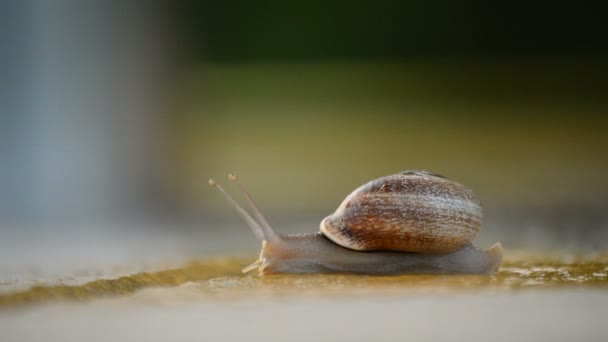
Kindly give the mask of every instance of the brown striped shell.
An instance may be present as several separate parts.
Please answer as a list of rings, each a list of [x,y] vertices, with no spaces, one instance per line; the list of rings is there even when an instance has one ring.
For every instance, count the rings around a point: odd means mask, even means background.
[[[346,248],[361,251],[374,251],[378,250],[393,251],[446,253],[457,250],[471,243],[480,229],[482,218],[482,208],[480,202],[471,190],[458,183],[441,176],[424,171],[405,171],[400,173],[373,180],[356,189],[345,199],[334,213],[323,220],[320,225],[321,232],[329,239]]]

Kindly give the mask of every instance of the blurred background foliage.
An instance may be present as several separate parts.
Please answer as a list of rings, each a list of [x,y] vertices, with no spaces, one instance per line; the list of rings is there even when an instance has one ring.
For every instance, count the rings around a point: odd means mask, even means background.
[[[315,0],[286,2],[277,0],[255,1],[238,0],[229,2],[213,1],[178,2],[181,26],[181,30],[192,33],[190,42],[197,56],[220,62],[233,61],[301,61],[339,59],[374,60],[392,58],[401,59],[495,55],[572,53],[605,52],[605,27],[599,9],[590,4],[580,5],[540,1],[517,1],[503,2],[469,1],[456,2],[443,0],[420,1],[358,0],[346,2],[337,1],[331,2]]]
[[[409,168],[429,169],[458,179],[477,190],[488,206],[597,207],[608,193],[604,176],[608,144],[605,138],[607,98],[606,31],[597,12],[590,7],[541,3],[507,3],[428,1],[283,2],[279,1],[243,2],[200,2],[186,7],[190,21],[180,29],[194,33],[190,52],[199,63],[185,78],[177,102],[182,116],[174,121],[174,142],[183,141],[172,155],[183,162],[183,177],[169,177],[181,181],[199,179],[201,169],[209,169],[222,176],[228,169],[239,171],[267,207],[283,213],[330,210],[356,185],[375,177]],[[193,182],[179,182],[180,192],[200,196]]]
[[[490,234],[515,235],[523,229],[536,229],[540,235],[587,241],[605,249],[597,237],[606,237],[608,189],[607,92],[608,88],[607,31],[602,11],[590,4],[542,2],[364,1],[335,2],[315,1],[58,1],[31,1],[2,3],[3,32],[2,66],[5,71],[2,102],[2,163],[0,209],[2,222],[43,226],[53,222],[102,222],[140,219],[166,223],[174,230],[183,222],[207,223],[227,220],[230,209],[205,183],[213,175],[221,181],[228,172],[237,172],[271,218],[287,229],[292,222],[307,221],[312,232],[322,217],[332,211],[351,190],[370,179],[408,169],[427,169],[459,181],[476,190],[486,208]]]

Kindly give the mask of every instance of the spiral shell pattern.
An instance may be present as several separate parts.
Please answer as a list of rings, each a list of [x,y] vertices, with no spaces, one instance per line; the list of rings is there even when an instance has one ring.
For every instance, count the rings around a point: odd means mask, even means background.
[[[329,239],[346,248],[359,251],[393,251],[439,253],[447,253],[455,251],[471,243],[480,230],[482,218],[482,208],[480,202],[471,190],[458,183],[441,176],[424,171],[405,171],[400,173],[372,180],[353,191],[341,204],[336,211],[321,222],[320,230]]]

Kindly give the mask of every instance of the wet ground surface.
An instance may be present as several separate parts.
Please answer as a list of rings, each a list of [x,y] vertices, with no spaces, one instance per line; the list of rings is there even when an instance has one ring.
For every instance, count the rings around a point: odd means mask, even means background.
[[[241,340],[258,341],[284,340],[295,341],[405,341],[472,341],[481,340],[504,341],[570,341],[583,338],[587,341],[607,341],[608,335],[608,253],[591,249],[586,252],[540,252],[534,248],[507,248],[500,271],[493,276],[440,275],[368,276],[343,274],[325,275],[272,275],[259,278],[255,272],[243,274],[240,269],[256,259],[259,243],[245,237],[241,226],[219,228],[186,238],[178,235],[124,234],[122,239],[99,238],[71,243],[38,238],[39,244],[20,251],[14,241],[2,240],[0,276],[0,341],[7,341],[237,341]],[[490,236],[478,244],[486,247],[500,239]],[[229,257],[216,257],[220,253]]]
[[[31,305],[44,302],[61,300],[76,301],[130,295],[144,289],[153,287],[176,288],[186,287],[193,289],[192,294],[197,293],[201,300],[278,295],[283,296],[310,296],[359,295],[365,293],[381,295],[452,293],[472,290],[498,292],[522,291],[529,289],[558,289],[593,288],[608,291],[608,254],[544,256],[516,252],[506,258],[497,274],[489,276],[463,275],[427,275],[371,276],[344,274],[326,275],[268,275],[260,278],[255,272],[243,274],[239,270],[250,261],[244,258],[215,258],[190,262],[182,266],[154,272],[143,272],[113,277],[96,277],[92,273],[46,282],[42,280],[29,286],[18,279],[1,280],[0,308],[16,307],[27,304]]]
[[[481,340],[504,341],[569,341],[582,338],[587,341],[605,341],[608,336],[605,318],[608,314],[608,258],[607,254],[544,256],[512,252],[497,274],[491,276],[419,275],[395,276],[329,275],[275,275],[259,277],[254,273],[242,274],[239,269],[251,261],[245,258],[218,258],[194,261],[181,266],[158,271],[95,279],[95,275],[83,275],[26,287],[4,279],[0,285],[4,291],[0,298],[0,333],[3,341],[199,341],[203,340],[248,341],[288,340],[295,341],[367,341],[371,340],[464,341]]]

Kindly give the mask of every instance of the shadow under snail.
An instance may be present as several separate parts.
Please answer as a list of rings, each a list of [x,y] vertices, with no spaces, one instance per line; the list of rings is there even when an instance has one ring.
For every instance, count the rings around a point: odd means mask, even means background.
[[[261,275],[271,273],[327,273],[392,274],[430,273],[447,274],[492,274],[496,272],[502,260],[503,249],[500,242],[485,250],[473,246],[472,241],[480,230],[482,218],[482,207],[475,194],[469,189],[458,183],[441,176],[424,171],[406,171],[372,180],[356,189],[346,197],[334,213],[322,220],[319,233],[288,235],[275,232],[254,203],[251,196],[233,174],[229,175],[230,180],[236,183],[252,210],[255,219],[245,210],[212,178],[208,183],[218,189],[244,219],[258,238],[263,242],[259,259],[242,270],[246,272],[257,269]]]

